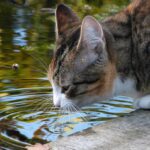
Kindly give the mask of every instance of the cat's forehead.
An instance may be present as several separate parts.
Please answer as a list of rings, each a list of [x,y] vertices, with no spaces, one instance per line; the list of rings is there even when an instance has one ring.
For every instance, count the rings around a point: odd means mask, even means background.
[[[68,32],[67,32],[59,37],[59,39],[57,39],[56,44],[56,48],[54,52],[54,61],[53,70],[54,68],[53,72],[53,76],[57,76],[63,67],[66,70],[70,69],[65,67],[67,67],[71,66],[71,63],[74,57],[75,57],[75,53],[80,34],[80,28],[78,27],[75,29],[73,29]]]
[[[56,61],[59,60],[60,56],[62,61],[64,60],[66,55],[70,53],[68,52],[70,52],[76,49],[77,45],[80,35],[80,28],[78,27],[75,29],[71,29],[67,31],[69,32],[65,32],[67,33],[61,35],[57,41],[56,39],[56,46],[55,55],[55,59]]]

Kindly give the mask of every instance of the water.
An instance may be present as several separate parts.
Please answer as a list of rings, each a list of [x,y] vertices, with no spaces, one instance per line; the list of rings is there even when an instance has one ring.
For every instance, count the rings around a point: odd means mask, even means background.
[[[55,37],[54,28],[55,24],[54,9],[57,2],[52,0],[35,1],[31,0],[29,1],[28,6],[21,6],[12,4],[7,0],[0,3],[0,148],[13,150],[22,149],[27,145],[38,143],[45,143],[56,140],[61,137],[70,135],[117,117],[125,115],[133,110],[132,105],[132,99],[125,97],[117,97],[109,101],[98,104],[94,104],[88,107],[84,107],[80,113],[69,113],[61,114],[57,109],[53,108],[52,101],[52,91],[51,86],[45,74],[51,59],[53,53]],[[101,19],[118,11],[128,4],[128,0],[94,0],[96,1],[83,0],[77,1],[63,0],[76,11],[81,18],[88,14],[90,14],[99,19]],[[19,66],[18,70],[12,69],[12,65],[17,63]],[[40,9],[46,7],[52,10]],[[21,4],[21,0],[17,0]]]

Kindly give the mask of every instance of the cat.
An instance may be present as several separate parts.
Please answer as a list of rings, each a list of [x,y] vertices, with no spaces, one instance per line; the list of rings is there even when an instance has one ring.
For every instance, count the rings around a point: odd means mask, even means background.
[[[63,108],[67,107],[76,106],[80,107],[95,102],[99,102],[103,100],[110,99],[111,97],[121,95],[131,97],[135,100],[134,104],[136,108],[146,109],[150,109],[150,0],[133,0],[124,10],[99,22],[93,16],[87,16],[81,21],[76,14],[69,7],[64,4],[58,4],[56,11],[56,50],[54,51],[54,55],[49,67],[48,76],[53,88],[53,102],[55,106]]]

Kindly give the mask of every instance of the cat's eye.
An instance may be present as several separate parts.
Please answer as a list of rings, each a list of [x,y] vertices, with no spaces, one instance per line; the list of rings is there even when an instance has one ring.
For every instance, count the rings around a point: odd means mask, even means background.
[[[64,93],[69,89],[69,86],[64,86],[61,88],[61,92]]]
[[[100,79],[96,78],[94,79],[88,80],[84,80],[79,82],[75,82],[72,84],[77,85],[90,84],[92,84],[98,81]]]

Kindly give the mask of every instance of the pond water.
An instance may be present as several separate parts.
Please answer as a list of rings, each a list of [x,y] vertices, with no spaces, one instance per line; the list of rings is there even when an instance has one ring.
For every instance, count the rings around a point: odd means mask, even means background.
[[[129,3],[129,0],[96,0],[92,1],[88,0],[79,0],[75,1],[71,0],[54,0],[44,0],[40,1],[28,0],[28,3],[24,6],[10,3],[10,0],[0,1],[0,149],[4,149],[11,150],[24,149],[25,146],[36,143],[45,143],[56,140],[61,137],[70,135],[83,130],[117,117],[122,116],[132,111],[133,111],[132,104],[132,99],[120,96],[100,104],[97,103],[87,107],[84,107],[81,112],[71,113],[65,113],[61,114],[58,110],[53,107],[52,102],[52,91],[51,86],[46,76],[46,71],[50,62],[53,53],[55,37],[54,28],[55,24],[54,11],[55,5],[60,2],[65,2],[74,9],[81,18],[88,14],[100,19],[102,19],[109,15],[111,15],[123,8]],[[13,63],[19,65],[18,69],[12,68]],[[17,2],[21,4],[21,0]]]

